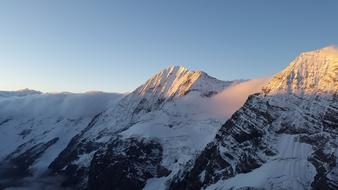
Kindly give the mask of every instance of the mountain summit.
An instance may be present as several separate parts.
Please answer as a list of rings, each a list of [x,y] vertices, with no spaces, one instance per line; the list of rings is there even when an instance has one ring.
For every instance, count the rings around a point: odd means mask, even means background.
[[[148,80],[143,85],[136,89],[135,93],[141,96],[153,96],[174,97],[174,96],[178,97],[183,96],[190,92],[195,91],[199,92],[205,96],[209,96],[218,92],[224,89],[229,83],[222,81],[210,76],[204,72],[200,71],[191,71],[186,68],[182,66],[172,66],[165,69],[156,74]]]
[[[273,94],[278,93],[293,93],[297,94],[330,93],[338,93],[338,48],[334,46],[330,46],[318,50],[301,53],[293,62],[282,71],[275,75],[273,78],[263,89],[264,92]]]

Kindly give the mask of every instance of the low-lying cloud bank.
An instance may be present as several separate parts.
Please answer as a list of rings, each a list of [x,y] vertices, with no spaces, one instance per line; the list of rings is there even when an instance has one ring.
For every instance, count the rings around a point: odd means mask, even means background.
[[[0,116],[24,116],[26,115],[35,117],[36,116],[52,116],[72,118],[85,117],[92,117],[101,112],[113,106],[123,95],[114,93],[92,92],[75,94],[77,93],[40,94],[36,94],[24,96],[17,96],[2,98],[0,96]],[[244,104],[249,95],[260,91],[263,86],[271,77],[265,77],[234,84],[228,87],[218,94],[210,98],[203,98],[194,95],[185,97],[179,101],[183,104],[178,109],[191,110],[193,113],[197,111],[201,114],[197,117],[210,115],[218,117],[229,117]]]
[[[244,104],[248,97],[250,95],[261,91],[262,87],[272,78],[270,77],[263,77],[265,78],[260,78],[246,81],[238,83],[234,83],[234,84],[226,88],[221,92],[214,96],[210,98],[203,98],[197,94],[191,94],[187,96],[180,100],[181,104],[180,109],[183,110],[194,113],[199,113],[195,115],[197,118],[206,117],[215,117],[220,119],[224,119],[228,118]]]
[[[92,117],[97,114],[107,109],[117,101],[122,95],[113,93],[92,92],[90,93],[83,93],[79,94],[73,93],[39,94],[20,97],[14,96],[15,97],[0,98],[0,116],[27,116],[25,115],[34,116],[55,116],[71,118],[86,117]]]
[[[255,93],[260,92],[262,88],[271,78],[272,77],[263,77],[265,78],[260,78],[246,81],[238,84],[232,85],[223,90],[223,91],[212,98],[211,103],[212,108],[209,109],[211,109],[216,113],[224,115],[228,117],[229,117],[243,105],[247,99],[248,96]]]

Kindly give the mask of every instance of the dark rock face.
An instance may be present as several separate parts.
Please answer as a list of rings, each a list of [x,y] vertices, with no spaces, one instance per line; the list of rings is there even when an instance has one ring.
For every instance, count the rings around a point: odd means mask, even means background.
[[[197,159],[191,171],[187,173],[183,180],[178,180],[173,182],[170,189],[200,189],[216,182],[222,179],[226,179],[240,173],[246,173],[262,165],[266,161],[259,155],[273,155],[275,154],[264,138],[262,138],[265,133],[264,126],[268,126],[272,116],[266,112],[262,112],[259,108],[252,109],[252,105],[259,103],[265,107],[267,102],[255,95],[249,97],[248,102],[227,121],[222,127],[216,136],[214,142],[210,143]],[[260,125],[256,125],[250,122],[246,126],[246,117],[252,117],[256,118]],[[201,173],[205,173],[202,180]],[[241,128],[236,124],[241,123]]]
[[[61,175],[65,179],[60,186],[65,187],[81,188],[86,185],[87,178],[89,171],[88,167],[82,167],[72,163],[79,158],[79,155],[88,154],[92,152],[97,150],[100,146],[100,145],[96,143],[86,142],[82,142],[81,139],[82,135],[90,129],[96,122],[100,115],[101,114],[97,114],[92,120],[85,129],[82,130],[79,134],[72,138],[68,145],[59,155],[49,166],[50,171],[51,170],[49,175],[53,176],[57,176]]]
[[[131,138],[127,139],[118,139],[110,144],[106,148],[96,152],[90,166],[90,170],[88,184],[88,189],[96,189],[100,190],[113,189],[142,189],[149,178],[167,176],[170,172],[160,164],[162,157],[162,149],[161,145],[154,141],[150,141],[145,139],[140,139]]]
[[[315,167],[317,171],[317,174],[312,184],[313,189],[338,189],[338,146],[337,142],[338,128],[338,103],[330,105],[324,115],[322,121],[322,125],[324,126],[324,130],[328,132],[328,135],[313,135],[312,137],[313,141],[309,143],[313,145],[315,151],[309,159],[310,161]],[[330,139],[336,139],[336,142],[331,142]],[[338,102],[337,96],[335,96],[335,101]]]
[[[285,134],[298,136],[301,142],[311,145],[313,150],[308,160],[315,167],[316,173],[309,189],[338,189],[338,172],[337,145],[338,129],[337,125],[338,111],[338,102],[335,96],[329,99],[318,97],[303,98],[291,95],[285,95],[285,97],[268,97],[263,94],[256,94],[249,97],[244,106],[235,113],[222,127],[216,136],[215,140],[207,146],[205,150],[198,157],[192,167],[171,183],[170,189],[202,189],[221,180],[225,180],[238,174],[243,173],[247,173],[259,167],[265,163],[278,153],[275,146],[270,146],[277,140],[279,136]],[[254,187],[242,187],[250,189]]]

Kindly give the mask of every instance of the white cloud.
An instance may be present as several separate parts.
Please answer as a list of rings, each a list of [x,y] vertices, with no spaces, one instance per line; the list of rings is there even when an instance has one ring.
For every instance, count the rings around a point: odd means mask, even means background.
[[[266,78],[261,78],[250,80],[237,84],[230,86],[224,90],[220,93],[213,97],[210,104],[212,107],[213,112],[224,115],[228,117],[229,117],[244,104],[248,96],[255,93],[260,92],[260,91],[264,84],[270,80],[272,78],[268,77],[264,77]]]
[[[72,118],[83,117],[92,117],[98,113],[103,111],[113,104],[121,95],[117,94],[109,93],[102,93],[97,92],[93,93],[85,93],[81,94],[69,93],[44,94],[38,95],[33,95],[21,97],[13,97],[0,99],[0,115],[5,116],[27,116],[25,115],[34,116],[56,116]]]

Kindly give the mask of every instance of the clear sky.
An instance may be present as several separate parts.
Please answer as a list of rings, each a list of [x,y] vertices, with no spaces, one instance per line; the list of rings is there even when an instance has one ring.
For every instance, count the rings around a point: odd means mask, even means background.
[[[273,75],[284,67],[301,52],[319,48],[330,45],[338,44],[338,0],[332,0],[213,0],[118,0],[0,0],[0,90],[13,90],[23,88],[28,88],[51,92],[66,91],[79,92],[95,90],[114,92],[122,92],[131,91],[159,70],[172,65],[182,65],[193,70],[202,70],[215,77],[223,80],[246,79]]]

